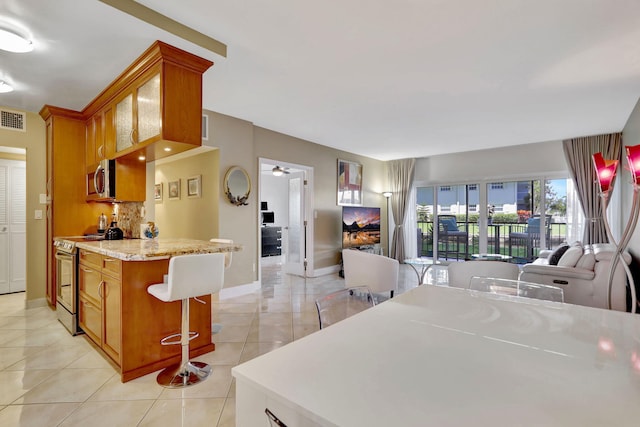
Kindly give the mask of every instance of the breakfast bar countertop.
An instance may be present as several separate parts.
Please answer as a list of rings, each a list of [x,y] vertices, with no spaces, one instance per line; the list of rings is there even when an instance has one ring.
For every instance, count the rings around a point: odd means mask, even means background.
[[[231,243],[215,243],[203,240],[187,239],[181,239],[160,238],[156,239],[135,239],[113,240],[91,240],[77,241],[76,246],[81,249],[89,250],[107,256],[125,261],[146,261],[170,258],[172,256],[203,253],[233,252],[242,250],[242,245]]]

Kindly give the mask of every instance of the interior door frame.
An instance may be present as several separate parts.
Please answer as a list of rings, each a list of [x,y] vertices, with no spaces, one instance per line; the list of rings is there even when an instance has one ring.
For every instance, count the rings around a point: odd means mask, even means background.
[[[314,268],[314,244],[313,191],[313,167],[284,161],[271,159],[260,157],[258,163],[258,190],[259,198],[262,198],[262,173],[263,165],[278,165],[285,168],[295,169],[302,171],[305,177],[306,184],[304,186],[304,206],[303,219],[305,222],[304,231],[301,235],[301,244],[304,248],[306,267],[305,266],[303,277],[308,277],[313,274]],[[257,223],[258,228],[257,232],[259,241],[258,247],[261,247],[261,234],[260,229],[261,225]],[[258,218],[260,217],[259,204],[257,202]],[[259,255],[259,265],[262,266],[262,257]],[[259,279],[262,280],[260,267],[259,272]]]

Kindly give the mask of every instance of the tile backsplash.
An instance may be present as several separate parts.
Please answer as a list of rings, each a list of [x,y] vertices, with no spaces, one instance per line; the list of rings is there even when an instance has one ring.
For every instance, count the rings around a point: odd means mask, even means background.
[[[116,212],[118,219],[118,226],[122,229],[125,238],[140,238],[140,225],[144,220],[144,202],[123,202],[116,205]]]

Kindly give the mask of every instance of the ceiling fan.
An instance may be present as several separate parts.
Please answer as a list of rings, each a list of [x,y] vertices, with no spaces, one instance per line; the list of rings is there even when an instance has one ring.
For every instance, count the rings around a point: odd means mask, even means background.
[[[273,175],[276,176],[281,176],[284,174],[288,174],[290,173],[288,169],[290,168],[286,167],[283,167],[276,165],[272,170]]]

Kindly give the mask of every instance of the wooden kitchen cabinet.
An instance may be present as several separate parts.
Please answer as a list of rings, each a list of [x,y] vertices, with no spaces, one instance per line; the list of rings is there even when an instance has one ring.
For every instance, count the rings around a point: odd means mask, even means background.
[[[113,123],[115,138],[115,152],[110,152],[111,157],[118,157],[134,146],[136,150],[142,148],[148,143],[152,143],[160,137],[162,132],[161,119],[161,103],[160,72],[158,67],[154,67],[154,72],[150,78],[133,87],[131,91],[127,91],[116,100],[114,109],[115,119]]]
[[[101,111],[88,119],[87,123],[86,146],[85,153],[86,157],[85,160],[85,165],[92,166],[100,162],[101,160],[106,159],[105,134],[104,122],[103,118],[105,114]]]
[[[53,242],[53,237],[81,235],[96,230],[91,228],[104,208],[99,204],[86,204],[85,183],[86,174],[84,165],[85,157],[86,119],[78,112],[51,106],[44,106],[40,112],[41,117],[45,120],[46,130],[46,150],[47,154],[46,171],[47,182],[46,187],[47,194],[46,221],[46,298],[51,306],[56,307],[56,271]]]
[[[122,261],[85,250],[79,250],[79,296],[80,300],[79,309],[79,325],[91,339],[110,357],[120,366],[120,360],[121,338],[122,334],[121,325],[121,300],[122,290],[121,273]]]
[[[202,75],[213,63],[160,42],[156,42],[114,82],[105,92],[114,94],[107,104],[112,111],[111,116],[104,119],[106,156],[111,159],[124,156],[145,154],[147,161],[153,161],[201,145],[202,113]],[[102,103],[102,98],[98,97],[93,103]]]

